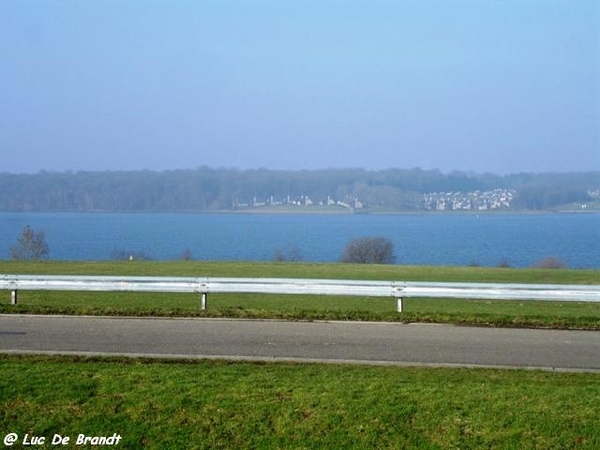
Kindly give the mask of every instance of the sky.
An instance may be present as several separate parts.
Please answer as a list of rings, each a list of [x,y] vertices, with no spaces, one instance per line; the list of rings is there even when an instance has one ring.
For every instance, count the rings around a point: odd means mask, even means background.
[[[414,168],[498,173],[600,170],[600,3],[596,0],[237,0],[85,0],[0,0],[0,172],[192,169],[201,166],[247,169]]]

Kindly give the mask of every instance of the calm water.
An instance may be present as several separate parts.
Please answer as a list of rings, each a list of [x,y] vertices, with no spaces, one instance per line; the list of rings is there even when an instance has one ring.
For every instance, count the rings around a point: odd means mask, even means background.
[[[273,260],[276,251],[298,251],[304,261],[327,262],[338,261],[347,240],[363,236],[384,236],[394,241],[398,264],[460,265],[478,264],[484,266],[496,266],[503,258],[513,267],[527,267],[548,256],[558,256],[571,268],[600,268],[600,214],[481,214],[326,215],[178,214],[95,213],[0,213],[0,258],[7,259],[24,225],[45,231],[51,259],[66,260],[107,260],[115,250],[145,253],[157,260],[179,259],[187,248],[195,260]]]

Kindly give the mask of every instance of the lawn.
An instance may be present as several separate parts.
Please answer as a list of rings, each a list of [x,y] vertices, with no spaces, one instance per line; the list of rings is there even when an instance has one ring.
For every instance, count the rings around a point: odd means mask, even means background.
[[[230,363],[217,361],[171,362],[128,359],[91,359],[70,357],[11,356],[0,356],[0,432],[51,437],[55,434],[76,438],[79,433],[91,436],[110,436],[116,433],[122,436],[120,447],[168,449],[193,448],[386,449],[419,448],[593,449],[600,448],[600,374],[477,369],[431,369],[384,367],[360,367],[339,365]]]
[[[397,449],[495,448],[500,449],[600,449],[600,374],[511,370],[426,368],[210,361],[173,361],[113,358],[0,355],[0,438],[16,432],[21,444],[25,435],[43,437],[49,442],[56,435],[70,438],[72,444],[81,433],[91,437],[121,435],[120,448],[178,449],[182,448]],[[298,320],[330,319],[446,322],[498,326],[541,326],[600,329],[600,305],[593,303],[521,302],[427,299],[406,299],[404,313],[395,312],[395,299],[290,295],[210,295],[208,311],[199,311],[200,295],[176,294],[60,292],[19,292],[19,305],[9,305],[9,292],[3,292],[5,299],[0,306],[0,312],[235,317],[259,317]],[[24,263],[0,261],[0,273],[94,275],[339,278],[380,280],[600,284],[600,271],[344,265],[338,264],[207,262],[62,262]]]

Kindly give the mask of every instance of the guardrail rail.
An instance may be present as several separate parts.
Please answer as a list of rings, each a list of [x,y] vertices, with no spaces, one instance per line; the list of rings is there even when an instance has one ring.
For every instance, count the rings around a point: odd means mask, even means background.
[[[154,277],[27,275],[1,274],[0,279],[0,290],[11,290],[11,304],[16,305],[18,301],[18,290],[91,291],[152,292],[195,293],[201,294],[200,306],[203,310],[207,308],[208,293],[248,293],[281,294],[336,295],[374,297],[389,297],[397,300],[397,312],[403,312],[403,298],[443,298],[466,299],[526,300],[557,301],[600,302],[600,285],[517,284],[497,283],[411,282],[391,281],[272,278],[221,278],[199,277]]]

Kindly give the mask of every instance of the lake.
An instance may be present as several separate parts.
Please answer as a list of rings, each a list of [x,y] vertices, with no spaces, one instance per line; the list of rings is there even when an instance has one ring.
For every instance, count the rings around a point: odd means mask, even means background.
[[[557,256],[570,268],[600,268],[600,214],[508,214],[434,214],[361,215],[357,214],[323,215],[295,214],[141,213],[0,213],[0,258],[10,259],[10,247],[15,244],[24,226],[29,225],[35,229],[44,231],[50,250],[50,260],[109,260],[116,252],[142,252],[157,260],[179,259],[187,249],[195,260],[245,260],[270,261],[278,250],[284,254],[299,254],[303,262],[329,262],[338,261],[348,240],[365,236],[383,236],[393,241],[398,264],[435,265],[468,265],[497,266],[503,259],[512,267],[528,267],[548,256]]]

